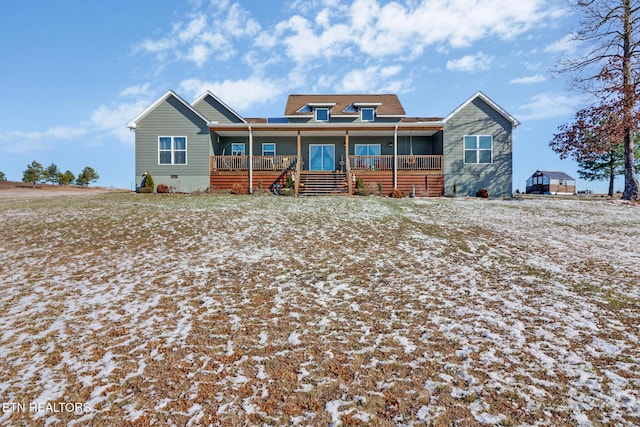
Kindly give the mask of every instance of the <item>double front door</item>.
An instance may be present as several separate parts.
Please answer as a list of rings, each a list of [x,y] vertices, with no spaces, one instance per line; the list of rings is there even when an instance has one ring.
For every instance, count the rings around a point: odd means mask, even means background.
[[[309,157],[310,161],[309,170],[316,171],[331,171],[335,170],[335,144],[311,144],[309,147]]]

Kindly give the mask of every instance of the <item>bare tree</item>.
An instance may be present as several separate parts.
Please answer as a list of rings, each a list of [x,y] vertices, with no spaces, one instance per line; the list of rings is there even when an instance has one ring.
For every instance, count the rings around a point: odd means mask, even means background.
[[[633,135],[638,125],[633,114],[639,99],[637,89],[638,77],[640,73],[640,0],[572,0],[573,4],[582,10],[581,28],[573,33],[574,40],[588,46],[588,50],[580,58],[569,58],[560,66],[560,71],[574,73],[577,85],[597,95],[599,103],[620,102],[622,106],[625,182],[623,200],[639,200],[639,185],[635,167]]]

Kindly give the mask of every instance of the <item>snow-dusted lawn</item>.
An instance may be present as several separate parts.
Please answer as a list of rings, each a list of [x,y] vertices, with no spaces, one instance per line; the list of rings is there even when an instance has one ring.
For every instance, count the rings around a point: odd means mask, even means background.
[[[179,196],[115,194],[80,197],[0,200],[0,406],[0,424],[88,425],[177,425],[424,425],[640,425],[640,207],[610,201],[408,199]],[[79,411],[45,410],[47,403],[83,403]],[[28,410],[39,402],[41,410]]]

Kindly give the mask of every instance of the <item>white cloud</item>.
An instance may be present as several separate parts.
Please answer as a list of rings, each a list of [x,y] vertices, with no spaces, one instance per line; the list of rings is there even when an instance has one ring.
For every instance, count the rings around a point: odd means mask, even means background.
[[[204,31],[207,24],[206,17],[207,16],[201,15],[195,18],[186,24],[183,29],[178,32],[178,38],[182,41],[186,41],[198,38]]]
[[[247,79],[233,80],[225,80],[221,82],[210,82],[197,79],[189,79],[180,83],[180,92],[189,97],[194,98],[202,93],[206,90],[209,90],[226,103],[236,111],[249,109],[252,105],[268,103],[283,93],[283,83],[257,77],[251,77]]]
[[[474,72],[484,71],[490,68],[493,58],[481,52],[474,55],[467,55],[461,58],[447,61],[446,68],[451,71]]]
[[[393,77],[398,76],[403,70],[403,66],[390,66],[384,67],[376,66],[372,66],[364,69],[353,70],[345,75],[338,87],[338,91],[343,92],[357,93],[388,92],[395,93],[400,92],[402,88],[409,85],[409,80],[393,80]]]
[[[132,102],[126,102],[111,106],[102,105],[93,111],[90,117],[89,125],[92,129],[100,131],[103,134],[108,134],[114,136],[120,141],[128,145],[133,145],[134,139],[130,130],[124,125],[133,119],[145,109],[149,106],[150,99],[144,97]]]
[[[170,53],[177,59],[193,62],[197,67],[201,67],[213,57],[219,60],[227,60],[235,56],[234,40],[244,37],[254,36],[260,32],[261,27],[239,3],[230,4],[225,0],[212,2],[209,9],[196,11],[183,22],[178,22],[173,25],[170,34],[157,40],[147,39],[138,45],[136,50],[158,55],[159,60],[164,60]]]
[[[148,96],[152,94],[149,89],[150,85],[149,83],[145,83],[145,84],[137,86],[131,86],[126,88],[118,94],[122,97],[127,97]]]
[[[574,34],[569,34],[547,46],[544,50],[548,53],[560,54],[567,55],[575,53],[578,47],[578,43],[575,38]]]
[[[575,114],[576,110],[582,102],[578,97],[571,97],[561,94],[548,92],[544,92],[534,96],[529,102],[521,106],[519,110],[523,112],[518,115],[524,120],[539,120],[567,116],[571,116]]]
[[[380,73],[382,77],[390,77],[398,74],[402,71],[403,67],[398,65],[394,66],[390,66],[384,67],[380,69]]]
[[[234,3],[231,7],[227,9],[228,11],[227,15],[216,23],[224,29],[224,34],[230,34],[236,37],[240,37],[246,35],[250,36],[258,33],[261,29],[260,24],[251,17],[248,11],[242,8],[239,3]]]
[[[197,67],[201,67],[208,59],[211,53],[211,49],[208,45],[204,44],[197,44],[192,46],[189,52],[185,57],[195,63]]]
[[[275,33],[285,46],[287,55],[298,63],[304,63],[318,57],[328,58],[343,55],[352,37],[352,30],[347,26],[343,24],[335,24],[318,35],[313,32],[313,23],[302,16],[296,15],[285,21],[283,21],[276,25]]]
[[[43,131],[10,131],[0,135],[0,151],[12,153],[25,153],[55,148],[55,143],[62,141],[67,141],[84,136],[88,133],[88,129],[81,127],[59,126],[52,127]]]
[[[174,47],[176,44],[175,40],[168,38],[167,39],[153,40],[148,39],[142,42],[139,48],[144,51],[152,53],[156,53],[160,54]]]
[[[547,80],[545,76],[541,74],[536,74],[536,75],[512,79],[510,82],[512,84],[531,84],[543,82]]]
[[[76,126],[56,126],[40,131],[11,131],[0,135],[0,151],[15,153],[25,153],[41,151],[54,148],[59,144],[65,142],[75,143],[79,141],[85,145],[96,144],[107,135],[113,136],[127,145],[133,146],[134,142],[133,135],[125,125],[134,118],[148,106],[151,101],[148,96],[150,92],[148,83],[140,86],[131,86],[124,89],[119,93],[121,97],[132,97],[137,99],[130,102],[125,102],[112,106],[101,105],[91,113],[89,120],[81,123]]]

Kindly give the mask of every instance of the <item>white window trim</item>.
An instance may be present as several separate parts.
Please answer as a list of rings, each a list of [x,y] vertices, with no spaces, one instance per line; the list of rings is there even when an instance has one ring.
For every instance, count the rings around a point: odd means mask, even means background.
[[[375,108],[371,107],[361,107],[360,110],[360,117],[361,121],[366,122],[371,122],[375,121]],[[369,111],[369,109],[372,113],[372,117],[371,120],[365,120],[363,117],[363,113],[365,110]]]
[[[493,164],[493,160],[494,142],[493,135],[463,135],[463,163],[466,164],[484,165],[489,164]],[[480,137],[491,137],[491,149],[480,149],[479,147]],[[489,163],[483,163],[479,162],[479,151],[491,151],[491,159]],[[476,138],[476,147],[474,150],[466,148],[466,137],[472,137]],[[476,155],[476,162],[466,162],[466,151],[475,151]]]
[[[320,122],[328,122],[330,117],[330,109],[326,107],[317,107],[314,109],[314,113],[315,121]],[[321,111],[319,110],[326,111],[327,115],[327,119],[325,121],[324,119],[322,120],[318,119],[318,111]]]
[[[246,143],[242,142],[232,142],[231,145],[231,155],[233,156],[238,155],[242,155],[240,156],[246,155]],[[242,150],[242,154],[234,154],[234,151],[233,146],[235,145],[242,145],[243,149]]]
[[[368,148],[372,146],[376,146],[377,147],[379,152],[382,153],[381,148],[381,144],[369,143],[366,143],[362,144],[354,144],[354,153],[356,152],[358,147],[366,146],[368,152]],[[371,154],[366,154],[369,155]]]
[[[265,153],[265,145],[273,145],[273,156],[276,156],[277,154],[277,146],[275,142],[264,142],[266,143],[262,143],[262,156],[266,156]]]
[[[161,135],[158,138],[158,166],[183,165],[188,165],[188,140],[187,136],[183,136],[179,135],[175,136]],[[168,149],[160,149],[160,142],[161,138],[171,138],[171,148],[167,150]],[[171,152],[171,163],[161,163],[161,152]],[[184,138],[185,142],[185,146],[184,150],[175,148],[175,138]],[[175,152],[184,152],[185,162],[183,163],[175,163]]]

